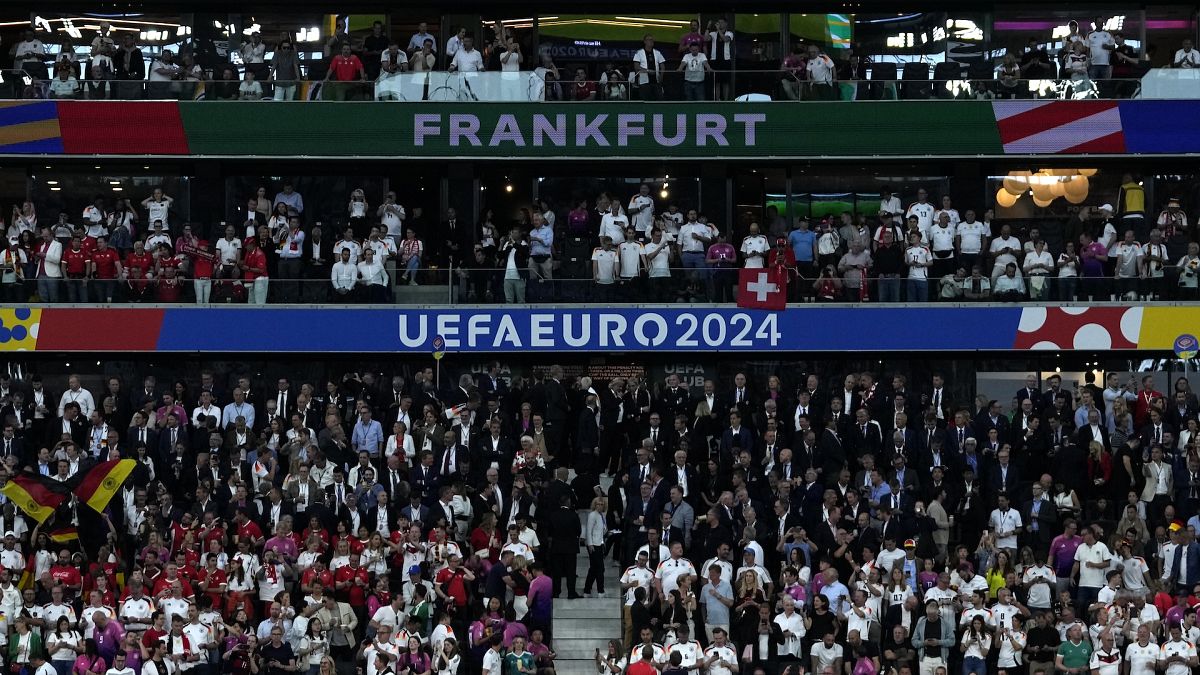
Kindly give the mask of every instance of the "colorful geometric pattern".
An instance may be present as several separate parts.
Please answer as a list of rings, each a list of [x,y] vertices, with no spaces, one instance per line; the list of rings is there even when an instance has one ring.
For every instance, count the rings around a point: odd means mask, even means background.
[[[19,307],[13,308],[0,308],[0,351],[33,351],[36,347],[40,330],[40,320],[43,310],[35,308]]]
[[[1006,101],[992,102],[1005,154],[1053,154],[1124,153],[1125,147],[1118,101]]]
[[[57,106],[53,101],[7,101],[0,103],[0,153],[17,154],[58,154],[63,152],[63,148]]]
[[[678,307],[608,308],[545,310],[516,309],[504,312],[472,308],[411,309],[329,308],[323,312],[327,320],[312,322],[312,309],[229,307],[191,307],[54,308],[0,307],[0,351],[31,350],[65,352],[130,352],[307,353],[339,350],[354,353],[406,351],[397,334],[397,323],[432,314],[437,325],[465,326],[478,315],[490,314],[494,325],[509,319],[524,321],[531,312],[574,319],[622,316],[631,321],[661,316],[668,325],[688,325],[677,320]],[[780,351],[991,351],[1032,350],[1037,351],[1150,350],[1170,353],[1179,337],[1200,332],[1200,307],[1138,307],[892,306],[867,304],[859,307],[792,308],[778,313],[729,308],[681,310],[688,314],[715,315],[732,327],[726,347],[732,350],[754,346],[732,340],[748,325],[741,322],[748,316],[756,321],[769,314],[776,317]],[[626,343],[625,351],[688,350],[685,345],[657,344],[652,348]],[[938,331],[880,330],[880,326],[939,326]],[[476,351],[511,351],[503,343]],[[449,351],[471,351],[460,346]]]
[[[1139,307],[1031,307],[1023,309],[1014,348],[1020,350],[1088,350],[1137,349],[1142,322],[1143,308]]]

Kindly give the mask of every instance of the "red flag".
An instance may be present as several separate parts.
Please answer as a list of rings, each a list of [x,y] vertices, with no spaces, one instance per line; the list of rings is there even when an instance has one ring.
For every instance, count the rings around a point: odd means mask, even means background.
[[[739,270],[739,279],[737,301],[738,307],[753,309],[784,310],[786,306],[787,298],[787,273],[785,268],[768,268],[744,269]]]

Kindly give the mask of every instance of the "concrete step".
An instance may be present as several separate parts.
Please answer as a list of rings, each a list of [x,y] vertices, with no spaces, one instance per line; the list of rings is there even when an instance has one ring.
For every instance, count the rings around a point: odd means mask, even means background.
[[[555,621],[570,619],[585,619],[601,621],[611,616],[615,622],[620,620],[620,605],[612,598],[605,598],[609,602],[601,608],[575,605],[578,601],[571,601],[555,600],[553,616]]]
[[[594,637],[574,638],[566,637],[556,634],[554,638],[554,649],[557,655],[557,660],[571,659],[584,660],[593,658],[596,648],[603,649],[607,645],[607,641],[617,636],[617,632],[610,635],[598,635]]]
[[[598,675],[593,659],[581,660],[565,660],[560,657],[556,659],[555,668],[556,675]]]
[[[617,610],[618,601],[613,598],[585,598],[570,600],[564,597],[554,600],[555,616],[560,607],[563,608],[569,607],[574,610],[591,611],[598,614],[607,611],[612,612],[614,617],[619,617]]]

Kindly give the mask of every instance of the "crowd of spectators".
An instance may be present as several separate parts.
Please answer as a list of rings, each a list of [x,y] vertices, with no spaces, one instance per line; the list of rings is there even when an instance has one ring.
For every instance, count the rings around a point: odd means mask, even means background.
[[[1118,195],[1119,205],[1083,206],[1065,221],[995,221],[993,210],[958,209],[950,195],[932,196],[920,187],[906,206],[889,186],[882,189],[877,212],[788,221],[771,206],[743,231],[714,222],[695,208],[656,197],[646,183],[628,197],[604,191],[595,199],[553,206],[547,197],[522,209],[517,219],[506,221],[488,208],[473,223],[450,208],[438,222],[427,222],[418,208],[411,215],[390,191],[375,205],[358,188],[349,196],[344,219],[326,224],[305,217],[303,196],[287,183],[271,198],[264,186],[237,208],[237,222],[210,224],[180,222],[171,197],[158,188],[138,205],[125,198],[111,204],[101,196],[82,210],[79,221],[62,211],[53,223],[39,222],[36,204],[15,205],[5,228],[9,245],[0,255],[0,291],[7,302],[194,302],[198,303],[393,302],[399,285],[450,284],[456,301],[484,303],[562,301],[730,302],[735,298],[738,268],[779,268],[787,275],[793,302],[1062,301],[1197,299],[1200,232],[1173,197],[1157,215],[1145,212],[1143,188],[1127,174]]]
[[[323,83],[324,90],[310,94],[329,100],[407,100],[400,87],[403,74],[438,71],[468,73],[534,71],[542,82],[538,98],[563,101],[641,99],[732,100],[732,72],[740,70],[753,91],[788,100],[954,97],[958,92],[946,82],[971,83],[971,97],[1024,98],[1047,95],[1045,82],[1061,82],[1063,97],[1131,97],[1150,64],[1148,50],[1127,45],[1124,34],[1104,29],[1108,17],[1096,16],[1086,30],[1073,20],[1052,57],[1043,39],[1031,35],[1025,49],[1004,51],[1000,60],[944,64],[932,72],[936,87],[913,88],[912,81],[924,79],[910,67],[904,72],[905,88],[897,94],[894,62],[875,70],[870,57],[851,48],[827,53],[817,44],[789,45],[783,58],[767,63],[738,63],[739,39],[724,18],[702,25],[694,19],[677,43],[664,46],[649,32],[628,61],[585,62],[559,67],[547,48],[533,49],[513,28],[500,24],[474,31],[458,26],[442,46],[424,21],[406,40],[387,33],[380,21],[365,34],[351,35],[342,21],[336,30],[315,44],[300,44],[288,33],[267,41],[259,30],[229,42],[229,58],[215,60],[187,41],[175,52],[170,48],[142,51],[133,32],[117,32],[106,21],[82,48],[65,37],[56,55],[32,28],[9,48],[14,68],[32,78],[17,95],[59,98],[204,98],[218,100],[294,100],[302,91],[303,82]],[[1200,67],[1200,54],[1186,38],[1169,63],[1176,68]],[[762,77],[765,66],[776,70],[777,77]],[[430,92],[417,88],[422,99]]]
[[[602,431],[597,462],[617,477],[605,500],[595,500],[586,533],[591,546],[606,526],[615,556],[622,558],[626,632],[595,658],[600,673],[707,672],[776,675],[1000,673],[1008,675],[1190,673],[1196,666],[1196,622],[1200,471],[1196,397],[1183,377],[1165,394],[1156,390],[1153,377],[1071,383],[1030,375],[1009,406],[995,400],[951,401],[951,384],[935,372],[926,383],[856,372],[830,384],[810,375],[794,393],[771,376],[764,387],[737,373],[731,381],[706,382],[699,396],[671,380],[648,393],[637,383],[612,382],[596,396]],[[623,430],[620,416],[641,413],[640,428]],[[590,548],[594,565],[604,564],[604,547]]]
[[[260,381],[250,373],[203,370],[197,380],[127,382],[118,376],[52,383],[19,367],[0,376],[0,480],[23,468],[64,479],[103,460],[133,458],[137,466],[79,550],[47,537],[82,511],[61,510],[39,527],[10,500],[3,499],[0,587],[12,673],[52,665],[89,671],[236,673],[431,673],[550,673],[555,668],[553,606],[584,594],[622,594],[624,631],[596,661],[601,673],[704,670],[748,674],[937,673],[1183,673],[1196,666],[1196,605],[1200,604],[1200,462],[1196,397],[1183,377],[1160,393],[1152,376],[1072,382],[1029,375],[1009,403],[987,399],[935,372],[918,382],[900,373],[797,374],[752,381],[743,372],[690,389],[674,373],[663,380],[568,378],[557,364],[507,379],[495,364],[439,388],[431,368],[393,376],[354,371],[316,382]],[[604,587],[605,567],[623,568],[620,589]],[[589,569],[580,590],[575,560],[586,552]]]

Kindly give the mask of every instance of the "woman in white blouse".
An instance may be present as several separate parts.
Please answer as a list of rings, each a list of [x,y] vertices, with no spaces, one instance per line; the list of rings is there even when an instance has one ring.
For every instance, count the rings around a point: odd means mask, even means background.
[[[608,532],[605,515],[608,507],[606,497],[597,497],[592,500],[591,509],[588,513],[584,535],[589,557],[589,566],[584,585],[584,595],[590,594],[593,582],[600,597],[604,597],[605,549],[605,544]]]
[[[407,434],[407,428],[404,422],[397,420],[393,426],[393,432],[388,438],[384,454],[385,458],[390,457],[400,451],[403,452],[404,461],[407,465],[412,466],[415,455],[415,445],[411,434]]]

